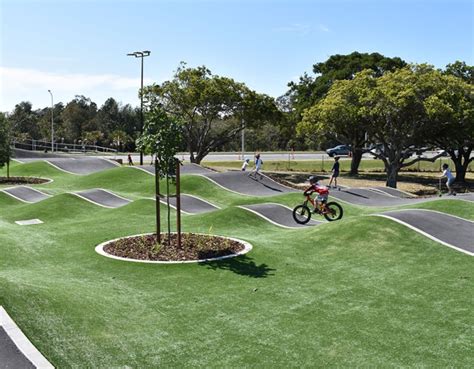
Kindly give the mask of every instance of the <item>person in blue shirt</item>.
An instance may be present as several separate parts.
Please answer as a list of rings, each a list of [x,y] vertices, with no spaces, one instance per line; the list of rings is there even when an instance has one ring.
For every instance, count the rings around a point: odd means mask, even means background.
[[[252,171],[248,174],[249,177],[253,176],[256,180],[258,174],[259,175],[261,180],[263,177],[260,171],[261,167],[263,163],[262,158],[261,160],[260,154],[256,154],[255,157],[255,166]]]

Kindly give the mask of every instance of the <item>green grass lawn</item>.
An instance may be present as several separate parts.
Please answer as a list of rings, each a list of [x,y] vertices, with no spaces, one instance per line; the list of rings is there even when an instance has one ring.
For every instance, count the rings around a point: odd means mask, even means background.
[[[335,159],[331,159],[305,160],[290,160],[286,161],[282,160],[276,161],[268,160],[264,160],[263,170],[267,171],[284,171],[307,172],[330,172]],[[448,163],[454,171],[454,168],[451,159],[445,158],[441,158],[433,162],[419,162],[402,169],[401,172],[441,172],[442,163]],[[381,160],[371,159],[363,159],[360,164],[359,171],[364,172],[384,172],[384,165]],[[204,160],[202,165],[218,168],[229,168],[240,169],[242,163],[239,161],[208,161]],[[350,171],[351,160],[349,158],[339,160],[341,173]],[[474,170],[474,165],[469,165],[468,172]]]
[[[0,192],[0,302],[42,353],[58,368],[250,367],[254,368],[323,367],[471,367],[474,360],[474,319],[472,308],[474,258],[446,247],[390,220],[369,215],[384,210],[344,204],[345,217],[340,221],[302,230],[281,229],[236,206],[243,204],[272,201],[293,207],[303,197],[297,193],[265,198],[240,196],[216,186],[202,177],[182,176],[183,192],[197,195],[222,207],[217,211],[201,215],[183,215],[183,229],[187,231],[233,236],[251,242],[255,249],[245,256],[218,262],[182,265],[154,265],[123,262],[102,257],[94,252],[94,247],[105,240],[154,230],[154,202],[146,198],[153,195],[153,176],[128,168],[117,168],[86,176],[76,176],[61,172],[44,163],[13,165],[11,175],[34,175],[52,178],[54,182],[36,187],[56,196],[34,204],[23,204]],[[105,188],[137,201],[117,209],[104,209],[66,193],[93,187]],[[416,206],[474,219],[474,206],[466,202],[442,199]],[[40,218],[45,224],[26,227],[16,226],[14,220]]]

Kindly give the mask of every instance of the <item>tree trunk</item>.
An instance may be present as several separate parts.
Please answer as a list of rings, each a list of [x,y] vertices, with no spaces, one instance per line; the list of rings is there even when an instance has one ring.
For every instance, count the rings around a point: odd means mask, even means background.
[[[9,166],[10,162],[8,159],[6,164],[7,168],[7,180],[11,179],[10,178],[10,173]]]
[[[180,166],[181,164],[179,160],[176,160],[176,194],[177,226],[177,234],[178,248],[181,248],[181,205],[180,184]]]
[[[159,245],[161,242],[161,236],[160,231],[161,233],[160,214],[160,192],[159,185],[160,179],[159,172],[158,161],[159,160],[155,159],[155,195],[156,205],[155,203],[156,209],[156,227],[157,241]]]
[[[349,175],[351,176],[355,176],[358,175],[358,168],[362,159],[362,156],[363,152],[361,148],[355,148],[352,153],[351,167]]]
[[[169,176],[167,171],[166,176],[166,184],[167,202],[167,222],[168,240],[168,246],[170,246],[171,227],[170,226],[170,213],[169,188]]]
[[[397,181],[399,169],[398,163],[389,163],[386,167],[387,176],[386,185],[387,187],[396,188],[397,186]]]
[[[472,149],[471,148],[465,151],[461,148],[458,151],[458,153],[457,157],[455,153],[453,150],[450,154],[452,161],[454,162],[456,174],[456,182],[465,182],[465,177],[468,166],[470,162],[470,155],[472,151]]]

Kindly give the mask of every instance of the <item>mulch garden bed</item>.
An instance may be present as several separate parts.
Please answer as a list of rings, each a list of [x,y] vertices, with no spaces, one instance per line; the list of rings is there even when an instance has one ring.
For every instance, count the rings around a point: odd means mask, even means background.
[[[10,176],[9,178],[5,177],[0,177],[0,184],[5,185],[14,185],[33,184],[42,184],[48,182],[49,182],[49,180],[41,178],[33,177],[16,177]]]
[[[107,244],[104,248],[105,252],[115,256],[138,260],[165,261],[184,261],[199,260],[219,257],[236,254],[244,249],[244,245],[234,240],[217,236],[187,233],[181,234],[181,248],[177,244],[177,234],[172,233],[168,243],[168,234],[161,234],[161,244],[158,244],[156,234],[129,237],[120,239]]]

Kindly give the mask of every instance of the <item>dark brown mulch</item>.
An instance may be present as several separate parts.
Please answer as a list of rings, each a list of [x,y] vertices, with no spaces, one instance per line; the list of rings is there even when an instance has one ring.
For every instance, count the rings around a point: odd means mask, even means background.
[[[0,177],[0,184],[14,185],[31,184],[42,184],[48,182],[49,180],[41,178],[33,177],[16,177],[10,176],[9,178],[5,177]]]
[[[104,247],[104,251],[112,255],[130,259],[143,260],[166,261],[176,261],[199,260],[235,254],[244,249],[244,245],[239,242],[225,238],[216,236],[187,233],[181,235],[182,241],[181,249],[177,245],[177,234],[171,234],[170,241],[170,245],[168,245],[168,234],[161,234],[161,244],[158,244],[156,234],[150,235],[136,236],[128,238],[123,238],[108,244]]]

